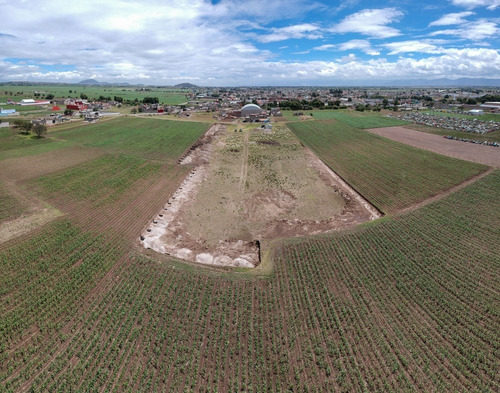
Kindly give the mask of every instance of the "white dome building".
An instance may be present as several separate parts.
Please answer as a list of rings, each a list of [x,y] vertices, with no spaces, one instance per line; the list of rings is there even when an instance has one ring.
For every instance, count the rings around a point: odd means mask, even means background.
[[[261,113],[263,111],[262,110],[258,105],[252,104],[248,104],[244,106],[243,106],[241,110],[241,116],[244,117],[251,115],[257,115]]]

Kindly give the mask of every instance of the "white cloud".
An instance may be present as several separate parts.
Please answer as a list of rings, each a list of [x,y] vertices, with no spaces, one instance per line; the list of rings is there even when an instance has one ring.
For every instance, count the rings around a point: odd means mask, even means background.
[[[380,52],[372,48],[371,43],[367,40],[350,40],[352,41],[345,42],[337,45],[331,44],[326,44],[313,48],[313,50],[322,51],[331,51],[336,50],[343,51],[347,51],[355,49],[358,49],[370,55],[375,56],[380,54]]]
[[[432,41],[426,40],[419,41],[417,40],[411,40],[407,41],[395,42],[383,44],[383,46],[391,50],[390,55],[405,53],[417,52],[422,53],[429,53],[431,54],[442,53],[442,50],[432,43]]]
[[[403,14],[402,12],[394,8],[385,8],[383,9],[365,9],[348,16],[339,23],[330,29],[332,32],[339,33],[359,33],[376,38],[386,38],[400,35],[400,31],[386,25],[398,21]]]
[[[460,24],[464,22],[466,22],[463,18],[474,14],[473,12],[467,11],[463,11],[465,12],[447,14],[443,16],[439,19],[430,23],[429,26],[438,26],[455,25]]]
[[[451,0],[451,1],[454,5],[463,7],[467,9],[472,9],[478,7],[488,7],[486,8],[490,10],[494,10],[499,7],[500,7],[500,0]]]
[[[490,21],[483,19],[473,22],[468,22],[464,24],[458,29],[449,29],[436,31],[429,34],[430,36],[445,35],[458,36],[458,37],[474,41],[478,41],[490,37],[496,37],[500,34],[500,30],[495,22]]]
[[[266,43],[286,40],[289,39],[315,39],[322,38],[319,27],[313,24],[307,23],[302,24],[294,25],[281,28],[272,28],[272,33],[270,34],[258,36],[257,39],[261,42]]]
[[[326,44],[316,47],[314,47],[313,50],[324,51],[332,50],[336,48],[337,48],[337,46],[332,44]]]
[[[5,80],[28,80],[73,82],[91,77],[100,81],[160,84],[174,84],[181,80],[191,80],[201,85],[298,84],[331,84],[333,79],[341,81],[425,77],[457,77],[464,76],[485,77],[500,76],[500,57],[497,49],[443,49],[444,40],[408,40],[397,43],[375,45],[368,40],[356,39],[341,43],[333,42],[315,47],[316,51],[328,51],[329,61],[277,61],[271,52],[259,49],[258,33],[265,32],[286,37],[313,38],[328,34],[319,24],[289,21],[289,26],[272,29],[269,21],[279,20],[282,27],[285,19],[300,16],[300,20],[307,20],[304,16],[310,9],[321,9],[322,5],[304,0],[249,1],[223,0],[215,4],[208,0],[175,1],[171,0],[153,1],[146,6],[143,1],[109,0],[105,2],[90,0],[75,3],[70,7],[61,0],[37,0],[37,12],[31,12],[32,2],[0,1],[0,15],[4,16],[0,29],[0,79]],[[373,38],[381,38],[399,35],[400,31],[388,26],[404,14],[395,8],[364,10],[348,16],[330,30],[335,33],[360,33]],[[496,44],[491,38],[499,35],[497,25],[491,21],[483,19],[431,34],[438,35],[446,32],[461,39],[486,40]],[[384,48],[402,57],[391,61],[378,57],[367,61],[355,57],[356,50],[375,56],[380,48]],[[415,59],[403,57],[414,52],[424,54],[425,58]],[[23,62],[7,61],[8,58],[31,59]]]
[[[350,40],[339,45],[339,49],[343,51],[355,49],[363,50],[362,51],[369,55],[375,56],[380,54],[380,52],[376,50],[373,49],[369,41],[367,40]]]

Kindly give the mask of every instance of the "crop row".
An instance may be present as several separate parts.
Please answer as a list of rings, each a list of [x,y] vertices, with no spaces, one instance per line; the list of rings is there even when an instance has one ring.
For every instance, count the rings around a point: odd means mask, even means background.
[[[39,185],[44,196],[55,193],[85,200],[93,205],[102,205],[113,202],[126,192],[132,184],[140,179],[159,172],[164,165],[157,163],[151,163],[143,159],[122,155],[118,156],[106,155],[59,173],[42,177],[33,181],[34,184]]]
[[[499,193],[500,175],[497,171],[455,194],[406,215],[345,233],[289,241],[276,250],[276,274],[268,280],[238,279],[229,276],[158,263],[140,256],[125,255],[112,273],[87,300],[61,300],[72,303],[71,318],[37,335],[46,339],[4,354],[1,379],[6,390],[87,391],[265,391],[301,390],[327,391],[497,391],[499,299],[498,294],[500,253],[497,246],[500,218]],[[21,286],[30,286],[42,273],[28,276],[43,259],[26,244],[3,250],[3,265],[8,266],[5,296],[16,291],[12,283],[17,267]],[[94,237],[85,235],[66,222],[60,222],[60,230],[52,230],[54,239],[45,239],[49,230],[34,239],[46,256],[67,245],[68,256],[78,253],[80,241],[92,250]],[[21,254],[32,261],[31,265],[15,264]],[[47,302],[47,322],[56,318]],[[15,339],[5,335],[6,352]],[[32,319],[43,314],[43,309],[33,309]],[[68,268],[62,262],[51,274]],[[107,239],[106,247],[112,247],[118,240]],[[84,292],[76,292],[72,297],[82,299]],[[18,292],[16,297],[37,296]],[[113,264],[115,251],[107,255]],[[29,291],[39,292],[35,284]],[[57,266],[57,257],[49,265]]]
[[[391,213],[404,208],[438,194],[470,178],[487,169],[482,165],[458,160],[418,149],[377,136],[337,122],[327,121],[315,121],[300,123],[289,123],[290,127],[295,134],[320,157],[323,161],[380,210],[386,213]]]
[[[95,147],[113,153],[122,153],[139,157],[171,162],[175,162],[185,150],[189,148],[207,129],[208,125],[204,123],[186,122],[144,118],[128,118],[119,118],[96,124],[54,132],[54,137],[60,139],[90,147]]]

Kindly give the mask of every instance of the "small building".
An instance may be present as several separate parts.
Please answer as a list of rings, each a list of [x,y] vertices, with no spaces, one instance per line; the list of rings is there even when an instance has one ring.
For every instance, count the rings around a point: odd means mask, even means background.
[[[37,101],[33,99],[22,99],[19,103],[19,105],[23,106],[27,106],[32,105],[30,106],[37,105],[47,105],[51,104],[50,100],[37,100]]]
[[[15,109],[5,109],[1,108],[0,111],[0,116],[9,116],[16,115],[18,114]]]
[[[76,110],[77,111],[81,111],[87,109],[87,104],[82,101],[76,101],[69,103],[66,105],[66,109]]]

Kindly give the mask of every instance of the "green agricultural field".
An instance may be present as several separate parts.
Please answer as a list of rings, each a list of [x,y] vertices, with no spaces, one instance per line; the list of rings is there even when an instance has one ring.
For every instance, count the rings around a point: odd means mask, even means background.
[[[156,174],[162,169],[162,164],[157,162],[150,162],[146,160],[134,157],[121,155],[120,156],[106,155],[59,173],[38,178],[33,182],[41,187],[44,196],[56,193],[85,200],[92,205],[100,205],[112,202],[116,200],[129,189],[132,184],[140,179]]]
[[[374,205],[384,213],[392,213],[440,193],[486,170],[483,165],[466,162],[421,150],[380,137],[336,121],[311,121],[299,123],[295,122],[288,124],[292,131],[328,165]]]
[[[498,292],[498,251],[500,172],[496,172],[459,192],[417,211],[345,233],[287,241],[275,250],[275,275],[268,279],[240,279],[226,273],[211,273],[201,269],[182,269],[179,264],[161,263],[125,252],[117,238],[100,238],[64,221],[54,223],[20,244],[0,248],[0,260],[6,268],[2,277],[0,383],[4,391],[34,390],[131,391],[182,391],[186,389],[218,391],[262,391],[307,390],[351,392],[376,391],[496,391],[498,387],[498,320],[500,313]]]
[[[15,133],[1,134],[0,146],[13,146],[0,152],[0,158],[19,157],[2,166],[1,175],[10,181],[0,183],[0,221],[8,223],[10,209],[25,210],[10,198],[9,186],[15,181],[16,191],[25,194],[26,203],[36,200],[41,209],[48,205],[59,212],[59,217],[0,244],[0,392],[49,391],[71,392],[200,391],[238,392],[267,391],[368,392],[498,392],[500,298],[499,294],[500,170],[494,171],[458,191],[404,214],[396,211],[443,191],[487,169],[483,166],[439,156],[392,142],[333,119],[289,123],[295,134],[336,171],[384,211],[397,213],[349,229],[320,235],[263,242],[262,253],[273,272],[200,266],[142,248],[139,238],[169,206],[168,202],[195,168],[177,161],[209,126],[205,123],[179,122],[148,118],[123,117],[90,125],[72,124],[50,130],[44,143],[23,145]],[[291,148],[278,134],[249,133],[249,149]],[[236,172],[246,172],[241,162],[233,165]]]
[[[372,112],[359,112],[351,110],[315,110],[311,111],[298,111],[304,113],[305,116],[313,115],[310,120],[327,120],[334,119],[354,127],[365,129],[372,128],[396,126],[405,125],[410,123],[401,120],[389,118],[380,113]],[[290,121],[301,121],[298,116],[293,116],[294,111],[284,111],[284,116]]]
[[[85,94],[91,99],[96,99],[100,96],[109,97],[113,99],[115,95],[121,97],[125,100],[141,100],[145,97],[158,97],[160,103],[171,105],[177,105],[186,102],[185,91],[172,88],[148,87],[146,91],[138,87],[118,87],[96,86],[74,85],[44,85],[20,86],[0,85],[0,102],[5,102],[10,98],[16,101],[25,98],[38,98],[33,95],[38,92],[41,96],[40,99],[45,97],[48,94],[52,94],[57,98],[67,98],[69,97],[80,98],[80,94]]]
[[[51,137],[57,140],[61,140],[80,145],[99,148],[111,152],[128,154],[150,159],[154,159],[166,161],[174,161],[207,130],[209,125],[204,123],[172,121],[157,119],[130,117],[122,117],[110,120],[61,131],[50,132]]]
[[[368,112],[358,112],[354,111],[344,112],[335,112],[329,117],[330,114],[322,114],[320,110],[319,113],[314,115],[315,119],[335,119],[343,123],[353,127],[364,129],[383,127],[399,126],[408,124],[409,123],[400,120],[387,117],[384,115],[379,113],[375,114]]]
[[[24,209],[25,207],[20,201],[8,192],[6,186],[0,180],[0,221],[18,216]]]

